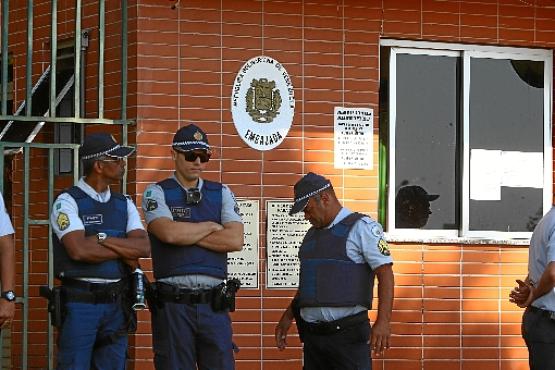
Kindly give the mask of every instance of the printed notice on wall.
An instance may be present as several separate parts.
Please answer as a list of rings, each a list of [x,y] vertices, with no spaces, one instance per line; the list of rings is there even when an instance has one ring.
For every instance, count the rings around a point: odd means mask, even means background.
[[[229,278],[238,278],[241,282],[241,288],[252,288],[257,289],[259,285],[258,279],[259,263],[259,204],[258,200],[237,200],[244,225],[244,245],[242,251],[238,252],[228,253],[228,274]]]
[[[353,108],[335,107],[334,114],[334,167],[342,169],[373,169],[373,109],[367,108]]]
[[[307,231],[311,226],[309,222],[305,220],[302,211],[290,217],[289,213],[292,203],[287,201],[267,201],[266,206],[268,216],[267,227],[267,288],[294,288],[298,287],[299,277],[299,269],[298,250]]]

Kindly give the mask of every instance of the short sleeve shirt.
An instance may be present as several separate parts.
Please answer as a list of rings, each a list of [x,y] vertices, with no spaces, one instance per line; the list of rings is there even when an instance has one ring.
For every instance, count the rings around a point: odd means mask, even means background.
[[[382,226],[379,223],[367,216],[364,216],[353,225],[347,239],[346,246],[346,252],[348,257],[355,263],[361,263],[365,262],[374,270],[383,265],[393,263],[387,244],[384,238]],[[368,309],[363,306],[354,306],[350,307],[306,307],[301,309],[301,315],[305,321],[311,322],[328,321],[333,321]],[[331,228],[353,212],[348,209],[342,208],[331,224],[326,228]]]
[[[8,214],[7,212],[2,194],[0,194],[0,237],[2,236],[9,235],[14,233],[14,230]]]
[[[555,261],[555,208],[552,208],[541,220],[536,227],[531,238],[529,252],[529,259],[528,266],[530,279],[537,284],[546,268],[549,263]],[[532,303],[533,306],[550,311],[555,311],[555,287],[552,291],[539,298]]]
[[[79,216],[79,212],[77,204],[74,198],[67,193],[62,193],[56,199],[50,215],[50,222],[54,231],[60,240],[62,237],[70,232],[78,230],[84,230],[85,228]],[[145,230],[137,209],[131,199],[127,198],[127,213],[128,217],[126,229],[127,233],[133,230]],[[92,198],[100,202],[105,203],[109,201],[111,197],[111,193],[109,187],[104,193],[99,193],[85,182],[84,178],[81,178],[78,183],[77,186]]]

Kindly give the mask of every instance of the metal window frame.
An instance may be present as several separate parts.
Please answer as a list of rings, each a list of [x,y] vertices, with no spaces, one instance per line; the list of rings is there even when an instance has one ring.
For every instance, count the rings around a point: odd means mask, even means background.
[[[504,232],[489,230],[469,231],[470,169],[469,126],[470,58],[485,58],[540,61],[544,62],[544,115],[543,146],[544,160],[543,211],[544,215],[550,208],[553,194],[552,153],[552,102],[553,54],[551,50],[539,49],[502,47],[458,44],[396,40],[380,40],[380,46],[390,47],[389,74],[389,143],[389,157],[387,163],[389,170],[388,185],[395,184],[395,139],[396,117],[396,56],[400,54],[461,57],[462,72],[461,87],[461,113],[462,137],[458,134],[462,147],[459,159],[461,167],[461,174],[457,181],[461,182],[461,194],[460,221],[459,230],[445,230],[399,229],[395,228],[395,193],[389,190],[387,196],[388,204],[387,222],[388,226],[387,234],[394,238],[425,239],[432,238],[443,238],[512,239],[530,239],[532,232]]]

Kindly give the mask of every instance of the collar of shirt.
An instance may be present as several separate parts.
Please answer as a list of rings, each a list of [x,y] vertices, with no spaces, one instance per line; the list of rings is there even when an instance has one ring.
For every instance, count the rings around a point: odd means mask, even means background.
[[[184,187],[179,181],[175,175],[175,171],[172,175],[172,179],[174,179],[184,190],[188,190],[189,188]],[[198,184],[197,188],[200,190],[202,189],[203,183],[203,179],[201,178],[198,179]]]
[[[92,198],[100,202],[105,203],[109,201],[111,197],[111,192],[109,186],[108,188],[105,192],[99,193],[87,183],[86,182],[84,177],[81,177],[77,184],[77,186]]]
[[[329,225],[324,228],[326,229],[330,229],[350,214],[353,212],[348,209],[349,208],[344,207],[343,206],[334,219]]]

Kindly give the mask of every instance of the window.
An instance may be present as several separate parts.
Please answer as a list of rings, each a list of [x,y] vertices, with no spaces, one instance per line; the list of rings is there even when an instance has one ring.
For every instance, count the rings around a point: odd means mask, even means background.
[[[381,87],[380,95],[381,137],[386,139],[387,157],[381,164],[387,166],[387,231],[393,235],[419,237],[443,236],[447,237],[528,238],[541,217],[550,207],[552,194],[551,109],[552,54],[545,50],[488,47],[384,40],[381,51]]]

